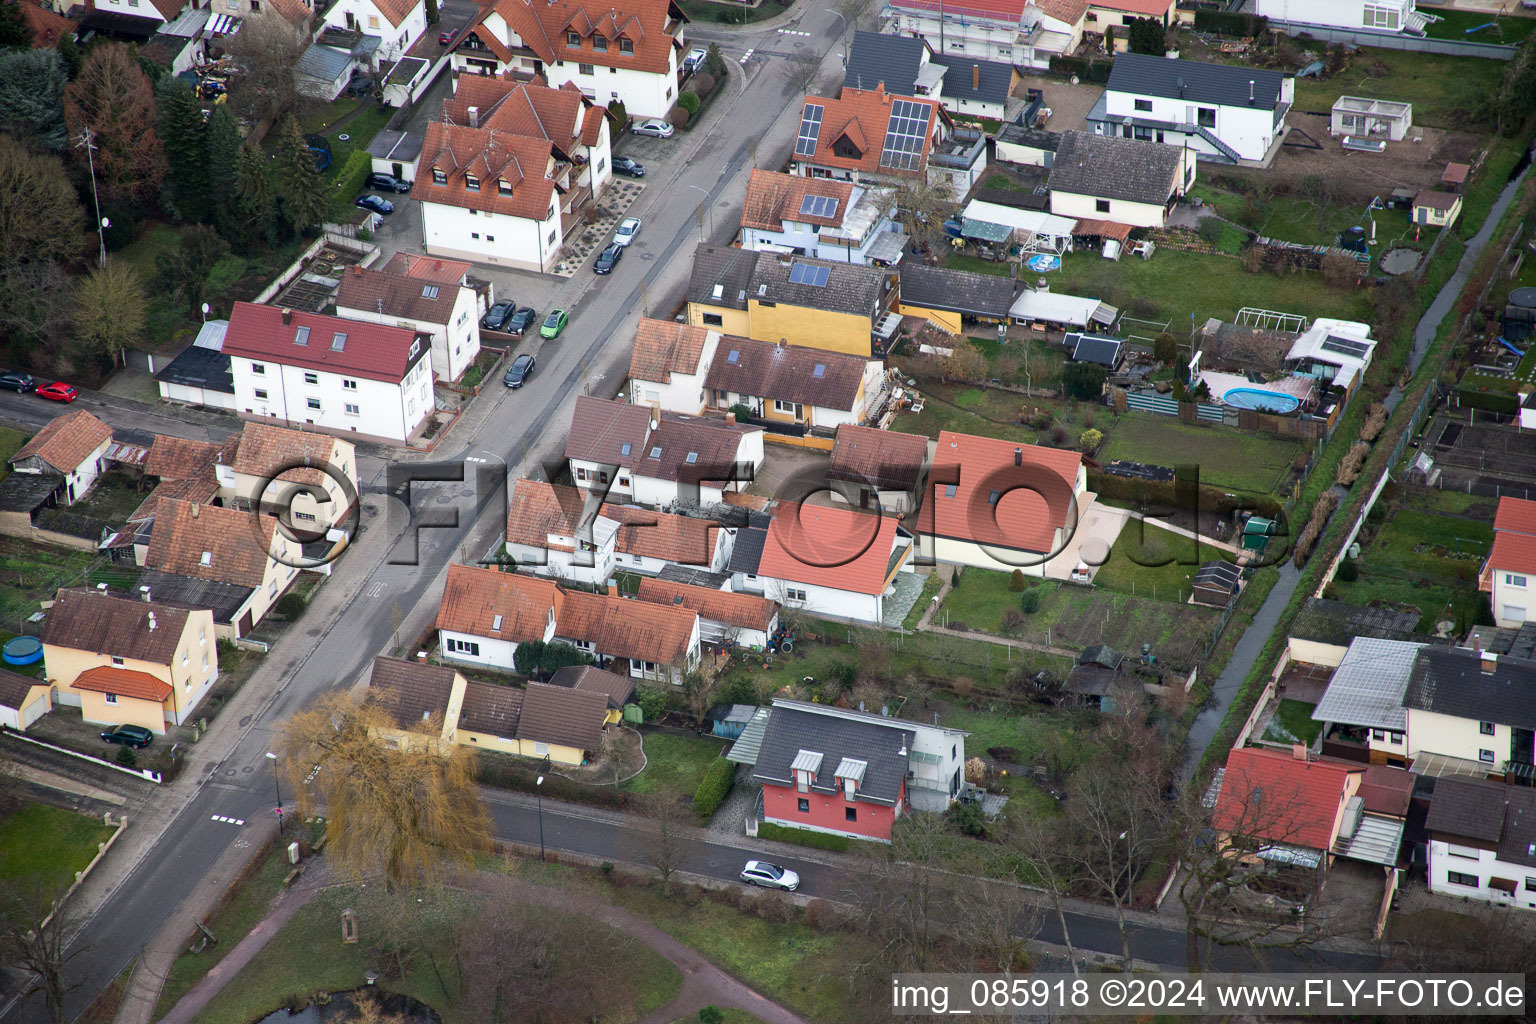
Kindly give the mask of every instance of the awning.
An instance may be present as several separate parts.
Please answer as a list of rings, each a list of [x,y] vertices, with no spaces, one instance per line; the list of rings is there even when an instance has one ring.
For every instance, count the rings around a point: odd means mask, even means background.
[[[1284,844],[1275,844],[1260,848],[1257,852],[1257,857],[1270,862],[1308,868],[1317,868],[1321,862],[1322,851]]]
[[[1074,229],[1074,234],[1080,236],[1089,236],[1124,241],[1129,237],[1132,227],[1128,225],[1108,221],[1093,219],[1079,219]]]
[[[1489,887],[1513,895],[1517,888],[1517,884],[1514,880],[1492,877],[1489,881]]]
[[[997,244],[1002,244],[1010,239],[1013,229],[1006,225],[977,220],[966,220],[962,227],[962,237]]]
[[[225,35],[231,35],[238,31],[241,22],[240,18],[225,14],[218,14],[209,20],[206,31],[209,36]]]
[[[1350,837],[1341,837],[1334,845],[1333,852],[1343,858],[1391,867],[1396,865],[1399,851],[1406,826],[1405,821],[1371,814],[1363,814]]]
[[[899,263],[904,253],[909,238],[904,232],[888,231],[879,234],[866,253],[866,261],[892,265]]]

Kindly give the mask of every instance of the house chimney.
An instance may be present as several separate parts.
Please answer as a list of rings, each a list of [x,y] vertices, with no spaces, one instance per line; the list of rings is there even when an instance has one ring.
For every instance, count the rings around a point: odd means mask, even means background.
[[[783,350],[786,345],[786,338],[781,337],[776,344],[776,348],[779,350]]]
[[[191,518],[197,518],[200,510],[200,505],[194,502],[191,506],[190,512]]]
[[[618,585],[616,581],[610,580],[607,585],[607,595],[614,597],[618,597],[619,595]]]
[[[726,423],[733,425],[737,423],[736,414],[733,412],[726,412]]]
[[[1307,746],[1303,744],[1297,743],[1291,746],[1293,760],[1306,761],[1308,760]]]
[[[1483,674],[1491,674],[1495,673],[1497,666],[1498,655],[1492,652],[1482,652],[1480,655],[1480,667]]]
[[[147,603],[151,602],[151,588],[147,586],[141,586],[140,589],[142,600]]]
[[[973,90],[979,90],[979,64],[973,64],[972,87]]]
[[[282,322],[285,327],[291,325],[292,319],[292,309],[283,308],[282,311]]]
[[[479,122],[479,110],[478,106],[469,106],[467,110],[469,121],[469,126],[473,128],[478,128]]]
[[[361,276],[363,269],[360,264],[353,264],[352,271],[355,276]]]
[[[1022,466],[1022,447],[1016,447],[1014,454],[1014,464],[1017,468]]]

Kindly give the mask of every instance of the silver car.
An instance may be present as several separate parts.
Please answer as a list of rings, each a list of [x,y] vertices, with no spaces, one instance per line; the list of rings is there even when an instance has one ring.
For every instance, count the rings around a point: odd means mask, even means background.
[[[641,135],[659,138],[671,138],[674,133],[674,127],[667,122],[659,119],[649,119],[634,126],[631,130],[633,134]]]
[[[632,243],[642,226],[641,218],[630,217],[622,221],[616,228],[613,243],[619,246],[626,247]]]
[[[768,862],[753,860],[747,862],[740,876],[742,881],[749,885],[780,889],[791,892],[796,891],[800,883],[798,873]]]

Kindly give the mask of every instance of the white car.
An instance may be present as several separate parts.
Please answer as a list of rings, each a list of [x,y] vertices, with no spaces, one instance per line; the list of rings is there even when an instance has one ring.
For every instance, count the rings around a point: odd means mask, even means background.
[[[614,244],[623,247],[628,247],[634,240],[642,226],[642,221],[638,218],[631,217],[624,220],[616,228],[614,239]]]
[[[749,885],[780,889],[792,892],[798,888],[800,881],[797,873],[768,862],[754,860],[747,862],[740,876],[743,882]]]
[[[682,64],[683,70],[688,73],[698,72],[707,57],[707,50],[695,46],[685,57]]]
[[[665,121],[658,119],[649,119],[634,126],[631,131],[635,134],[660,138],[671,138],[674,133],[674,127]]]

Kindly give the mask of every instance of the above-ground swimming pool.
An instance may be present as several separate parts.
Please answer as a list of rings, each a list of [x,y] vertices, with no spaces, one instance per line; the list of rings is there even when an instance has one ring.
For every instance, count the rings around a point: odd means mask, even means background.
[[[1298,409],[1301,403],[1296,397],[1283,393],[1254,388],[1233,388],[1222,394],[1222,401],[1229,407],[1277,413],[1290,413]]]

